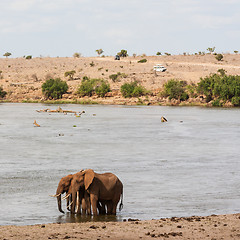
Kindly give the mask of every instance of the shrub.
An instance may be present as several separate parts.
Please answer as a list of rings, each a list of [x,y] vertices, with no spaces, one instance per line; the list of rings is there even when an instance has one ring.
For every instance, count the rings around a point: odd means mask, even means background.
[[[26,55],[26,59],[30,60],[31,58],[32,60],[32,55],[28,55],[27,57]]]
[[[78,94],[82,97],[85,96],[91,96],[95,93],[94,92],[96,93],[98,97],[103,97],[107,94],[106,93],[110,91],[110,85],[108,82],[101,79],[90,79],[86,77],[84,78],[78,90]]]
[[[236,97],[232,97],[231,102],[234,106],[240,106],[240,97],[238,96],[234,96]]]
[[[213,101],[212,104],[213,107],[222,107],[223,105],[223,103],[219,100],[221,99],[217,99]]]
[[[0,98],[4,98],[7,93],[8,92],[4,91],[2,87],[0,85]]]
[[[163,54],[161,52],[157,52],[156,55],[159,56]]]
[[[139,60],[138,63],[143,63],[147,62],[147,59],[144,58],[144,59]]]
[[[218,69],[217,72],[220,73],[221,77],[222,76],[226,75],[226,70],[222,69]]]
[[[128,97],[139,97],[147,94],[147,90],[142,86],[137,83],[137,81],[133,81],[135,82],[127,83],[126,83],[122,85],[120,90],[123,97],[127,98]]]
[[[116,54],[119,55],[121,57],[127,57],[128,56],[127,52],[128,51],[123,49],[118,53]]]
[[[93,61],[90,63],[90,67],[94,67],[95,65]]]
[[[70,80],[73,80],[73,77],[76,72],[77,71],[73,70],[71,71],[65,72],[64,76],[67,77],[69,77]]]
[[[77,52],[73,54],[73,57],[76,58],[80,58],[81,55],[82,54]]]
[[[181,81],[173,79],[171,79],[165,84],[164,85],[164,89],[162,93],[162,96],[167,97],[169,97],[170,101],[172,99],[178,99],[182,101],[187,100],[189,97],[188,93],[184,90],[186,90],[186,85],[187,85],[185,81]]]
[[[101,80],[100,84],[99,84],[95,87],[95,91],[98,97],[105,97],[106,93],[110,92],[110,84],[107,82],[103,80]]]
[[[66,82],[61,80],[62,79],[59,78],[55,79],[50,79],[45,81],[42,85],[42,92],[46,98],[51,99],[58,99],[62,98],[62,95],[67,92],[68,88],[68,86]]]
[[[229,75],[225,75],[227,74],[221,75],[217,74],[213,74],[209,76],[204,78],[201,78],[197,88],[198,93],[204,94],[206,96],[206,100],[207,102],[212,100],[213,99],[219,99],[225,101],[230,100],[233,104],[234,105],[238,105],[238,99],[240,96],[240,76],[236,75],[237,76]]]
[[[121,78],[125,78],[128,76],[124,73],[122,73],[118,72],[117,74],[113,74],[109,76],[110,79],[114,82],[115,82]]]
[[[215,58],[219,61],[221,61],[223,59],[223,55],[221,54],[217,54]]]

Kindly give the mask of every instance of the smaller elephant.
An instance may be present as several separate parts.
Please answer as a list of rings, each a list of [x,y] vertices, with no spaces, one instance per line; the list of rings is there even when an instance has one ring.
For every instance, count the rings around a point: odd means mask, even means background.
[[[61,178],[61,181],[60,179],[56,192],[56,194],[52,196],[55,197],[57,197],[58,208],[60,212],[64,213],[63,209],[62,211],[61,200],[61,194],[68,193],[70,185],[71,185],[71,182],[73,178],[73,176],[74,175],[70,174],[66,176]],[[69,197],[71,196],[68,196],[67,199],[67,208],[69,208],[69,199],[70,201]]]

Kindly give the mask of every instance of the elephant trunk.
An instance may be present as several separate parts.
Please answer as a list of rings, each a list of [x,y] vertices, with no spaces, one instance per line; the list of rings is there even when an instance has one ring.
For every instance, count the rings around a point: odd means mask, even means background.
[[[59,211],[63,213],[65,212],[62,210],[61,201],[61,196],[60,194],[57,198],[58,206]]]
[[[64,213],[64,211],[62,209],[61,198],[62,190],[61,192],[62,188],[61,190],[59,186],[56,192],[57,198],[58,208],[60,212]]]

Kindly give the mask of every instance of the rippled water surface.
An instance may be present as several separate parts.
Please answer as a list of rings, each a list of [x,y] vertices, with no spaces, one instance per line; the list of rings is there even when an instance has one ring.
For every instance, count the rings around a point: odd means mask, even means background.
[[[89,220],[67,214],[61,214],[57,209],[56,199],[50,197],[49,194],[54,194],[60,178],[68,174],[77,172],[82,169],[91,168],[99,173],[108,172],[113,172],[120,178],[124,185],[124,207],[122,211],[117,213],[116,221],[128,218],[149,219],[166,217],[234,213],[240,211],[240,109],[214,109],[191,107],[133,106],[61,105],[63,109],[79,111],[86,110],[80,119],[72,114],[48,113],[39,113],[35,110],[48,108],[57,109],[58,105],[24,104],[9,104],[5,103],[0,105],[0,225],[20,225],[55,222],[71,222]],[[164,124],[160,121],[161,116],[165,116],[169,121]],[[36,118],[41,127],[34,127],[33,123]],[[104,220],[115,220],[115,218],[104,217]]]

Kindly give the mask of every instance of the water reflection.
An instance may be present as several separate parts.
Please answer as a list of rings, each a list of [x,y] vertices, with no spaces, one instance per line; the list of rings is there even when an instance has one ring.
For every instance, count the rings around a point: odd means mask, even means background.
[[[72,223],[89,222],[111,222],[122,221],[122,218],[118,216],[112,215],[105,215],[93,216],[76,214],[66,213],[66,214],[59,216],[56,218],[56,222],[59,223]]]

